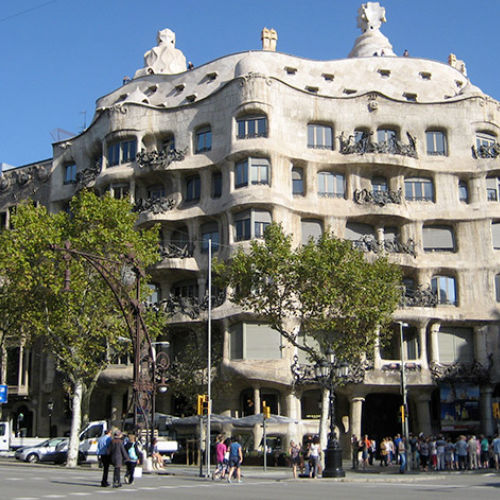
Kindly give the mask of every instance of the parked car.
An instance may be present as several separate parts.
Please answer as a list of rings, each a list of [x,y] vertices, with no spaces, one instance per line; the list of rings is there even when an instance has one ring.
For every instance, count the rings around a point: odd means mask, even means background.
[[[55,452],[58,446],[65,441],[67,441],[67,438],[59,437],[48,439],[37,445],[33,446],[23,447],[16,450],[15,454],[15,458],[19,460],[32,463],[36,463],[42,461],[52,461],[47,459],[47,455],[53,452]]]
[[[60,443],[58,443],[53,451],[47,453],[44,457],[43,462],[53,462],[57,464],[61,464],[66,463],[67,459],[69,440],[68,438],[64,438]],[[82,446],[81,444],[78,456],[78,463],[85,463],[87,459],[87,453],[82,450]]]

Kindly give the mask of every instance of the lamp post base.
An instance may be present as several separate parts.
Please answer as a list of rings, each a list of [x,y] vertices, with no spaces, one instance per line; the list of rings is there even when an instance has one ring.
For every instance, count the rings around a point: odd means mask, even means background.
[[[335,448],[328,446],[325,452],[325,468],[323,471],[322,477],[345,477],[345,472],[342,467],[342,449],[338,447]]]

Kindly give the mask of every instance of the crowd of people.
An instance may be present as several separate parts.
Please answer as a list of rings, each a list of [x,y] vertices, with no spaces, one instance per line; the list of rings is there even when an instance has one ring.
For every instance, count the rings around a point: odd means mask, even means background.
[[[398,434],[394,437],[384,437],[379,443],[366,435],[359,440],[354,434],[351,440],[352,462],[352,468],[357,469],[361,467],[365,469],[378,461],[381,466],[399,465],[401,473],[405,471],[408,462],[412,470],[429,471],[435,471],[472,470],[494,468],[498,471],[500,466],[500,436],[489,439],[483,435],[460,435],[456,437],[440,434],[426,437],[423,433],[416,435],[410,434],[407,443],[404,437]]]

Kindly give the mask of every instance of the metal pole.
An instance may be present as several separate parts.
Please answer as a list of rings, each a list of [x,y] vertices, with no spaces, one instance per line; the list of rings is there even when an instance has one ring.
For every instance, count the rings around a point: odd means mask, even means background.
[[[212,306],[211,301],[212,275],[211,277],[212,263],[212,241],[209,237],[208,244],[208,297],[207,338],[208,336],[207,345],[207,386],[208,406],[206,440],[206,477],[210,478],[210,443],[211,421],[211,308]]]
[[[264,472],[268,471],[267,470],[267,445],[266,426],[266,418],[263,412],[263,464]]]
[[[405,439],[405,447],[409,446],[409,434],[408,415],[407,392],[405,361],[404,338],[403,331],[403,327],[409,325],[400,321],[399,323],[400,329],[400,338],[401,360],[401,389],[403,401],[404,416],[402,423],[402,433]],[[409,471],[410,469],[410,461],[407,455],[406,466]]]

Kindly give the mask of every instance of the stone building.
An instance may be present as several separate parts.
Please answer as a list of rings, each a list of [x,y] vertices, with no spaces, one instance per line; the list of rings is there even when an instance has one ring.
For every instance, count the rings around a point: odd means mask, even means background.
[[[347,59],[316,61],[276,52],[277,33],[266,29],[262,32],[263,50],[228,55],[188,71],[183,53],[175,47],[175,36],[169,29],[158,34],[158,46],[145,54],[145,66],[119,88],[98,100],[92,125],[76,137],[54,144],[50,178],[37,194],[53,210],[63,210],[74,192],[84,186],[117,197],[129,197],[139,211],[139,225],[160,224],[163,260],[153,270],[155,298],[172,312],[171,355],[181,353],[187,333],[206,328],[207,256],[209,238],[215,255],[224,259],[259,236],[271,221],[280,221],[297,245],[328,230],[366,252],[385,253],[403,268],[405,285],[400,307],[394,314],[394,344],[377,350],[358,371],[358,381],[344,386],[337,394],[337,424],[346,433],[382,435],[399,431],[401,348],[398,341],[401,328],[409,392],[410,430],[427,433],[440,430],[493,433],[492,401],[499,398],[500,206],[500,103],[474,86],[466,75],[465,64],[451,55],[448,63],[395,55],[388,39],[379,31],[386,14],[379,5],[370,1],[359,9],[358,24],[362,31]],[[279,431],[295,438],[317,430],[321,393],[318,387],[294,382],[291,367],[296,351],[256,317],[237,309],[219,293],[212,314],[214,332],[221,338],[222,368],[234,381],[226,393],[214,401],[215,412],[239,417],[259,412],[264,399],[274,413],[291,418]],[[120,418],[130,394],[131,368],[125,364],[108,368],[94,397],[107,403],[93,408],[94,417]],[[1,180],[2,224],[6,224],[9,206],[15,204],[22,186],[15,176],[34,169],[28,166],[4,174]],[[160,396],[159,411],[175,413],[177,404],[168,396]]]

